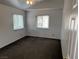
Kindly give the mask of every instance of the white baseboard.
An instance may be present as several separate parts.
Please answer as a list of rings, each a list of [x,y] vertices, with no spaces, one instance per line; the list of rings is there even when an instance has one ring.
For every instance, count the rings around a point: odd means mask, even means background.
[[[69,59],[67,57],[63,57],[63,59]]]
[[[67,56],[68,59],[71,59],[69,58],[71,57]]]
[[[63,59],[70,59],[70,57],[68,55],[67,57],[63,57]]]

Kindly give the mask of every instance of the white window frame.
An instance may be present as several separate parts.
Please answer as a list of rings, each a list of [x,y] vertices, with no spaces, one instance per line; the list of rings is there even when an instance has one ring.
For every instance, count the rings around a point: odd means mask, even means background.
[[[14,14],[12,15],[13,16],[13,30],[20,30],[20,29],[24,29],[24,16],[20,14]],[[18,25],[16,26],[16,24],[15,24],[15,19],[14,19],[15,15],[18,16],[18,17],[21,16],[23,19],[21,20],[22,21],[22,25]],[[19,22],[21,22],[19,21],[20,19],[17,19]],[[17,23],[17,24],[20,24],[20,23]],[[18,26],[18,27],[17,26]],[[17,28],[16,27],[17,27]]]
[[[36,26],[38,27],[36,28],[48,29],[49,29],[49,17],[48,15],[40,15],[36,17],[37,22]],[[44,27],[43,24],[44,24],[43,20],[44,22],[43,17],[46,16],[48,17],[48,18],[47,22],[48,20],[47,25],[48,23],[47,27]],[[38,17],[42,17],[42,21],[41,19],[42,22],[40,27],[38,24],[38,20],[39,22]]]

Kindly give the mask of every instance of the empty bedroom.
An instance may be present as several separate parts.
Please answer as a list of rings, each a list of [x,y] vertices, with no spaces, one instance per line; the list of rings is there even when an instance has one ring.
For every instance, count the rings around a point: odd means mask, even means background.
[[[76,0],[0,0],[0,59],[78,59],[78,38],[77,34],[78,28],[77,29],[78,23],[78,1]]]

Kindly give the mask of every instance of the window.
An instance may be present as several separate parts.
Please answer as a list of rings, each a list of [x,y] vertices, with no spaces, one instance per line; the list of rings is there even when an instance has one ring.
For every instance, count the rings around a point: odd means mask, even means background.
[[[24,27],[23,16],[21,15],[14,14],[13,17],[13,28],[14,30],[23,29]]]
[[[49,16],[37,16],[37,28],[49,28]]]

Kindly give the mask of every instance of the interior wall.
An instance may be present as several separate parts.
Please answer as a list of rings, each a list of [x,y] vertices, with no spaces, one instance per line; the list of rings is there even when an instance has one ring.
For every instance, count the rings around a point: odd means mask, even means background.
[[[20,14],[24,16],[25,18],[25,14],[24,11],[16,9],[16,8],[9,7],[4,5],[0,4],[0,48],[1,48],[17,40],[18,39],[22,38],[22,37],[26,36],[26,29],[25,28],[23,29],[14,31],[13,28],[13,22],[12,15],[15,14]],[[25,20],[25,19],[24,18],[24,20]]]
[[[64,0],[47,0],[37,3],[36,4],[31,6],[30,9],[39,9],[52,8],[63,8],[63,6],[64,2],[63,4]]]
[[[27,14],[27,25],[28,31],[28,35],[33,36],[43,37],[52,38],[60,39],[61,35],[61,31],[62,19],[62,8],[56,9],[58,8],[54,9],[38,9],[30,10]],[[37,23],[36,20],[37,22],[36,16],[40,16],[38,15],[48,15],[49,17],[49,28],[47,29],[38,28],[36,27]]]
[[[70,46],[71,43],[69,43],[69,34],[70,30],[69,29],[70,19],[71,21],[70,16],[74,14],[73,13],[77,14],[77,12],[75,13],[72,8],[73,0],[64,0],[64,5],[63,14],[62,27],[61,40],[62,48],[63,56],[64,58],[68,58],[72,59],[74,58],[70,58],[68,49],[70,49],[72,48],[67,46]],[[75,41],[73,41],[73,45],[75,45]],[[76,40],[75,37],[74,40]],[[74,54],[73,51],[72,54]]]
[[[64,0],[64,4],[63,15],[63,19],[62,24],[63,22],[62,26],[63,24],[62,29],[62,36],[61,37],[62,41],[61,39],[62,47],[63,57],[67,57],[67,53],[68,45],[68,38],[67,31],[68,33],[68,28],[69,24],[68,26],[69,20],[69,19],[72,9],[71,11],[72,4],[71,6],[72,2],[71,0]]]

